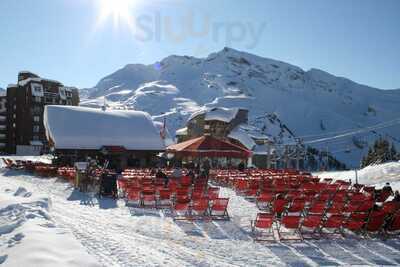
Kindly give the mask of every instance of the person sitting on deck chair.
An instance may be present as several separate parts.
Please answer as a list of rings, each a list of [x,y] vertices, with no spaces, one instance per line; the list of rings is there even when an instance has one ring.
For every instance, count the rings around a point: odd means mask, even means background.
[[[398,190],[396,190],[394,194],[394,196],[393,201],[398,202],[400,202],[400,194]]]
[[[390,183],[386,183],[384,187],[382,189],[382,193],[390,193],[390,195],[393,195],[393,190],[391,186],[390,187]]]

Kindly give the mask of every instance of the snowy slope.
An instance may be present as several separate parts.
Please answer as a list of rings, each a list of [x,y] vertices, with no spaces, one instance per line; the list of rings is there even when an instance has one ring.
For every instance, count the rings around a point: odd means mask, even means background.
[[[263,115],[275,113],[287,127],[293,131],[296,136],[315,135],[325,135],[329,133],[369,126],[399,118],[400,114],[400,90],[380,90],[353,82],[345,78],[337,77],[323,71],[315,69],[305,71],[298,67],[282,62],[257,56],[225,47],[222,51],[211,54],[206,58],[197,58],[185,56],[170,56],[153,65],[128,65],[103,79],[93,88],[85,92],[89,98],[83,100],[81,104],[94,106],[103,104],[104,95],[107,99],[107,104],[116,108],[126,107],[147,111],[156,119],[168,118],[168,126],[171,132],[183,127],[190,114],[204,107],[243,107],[250,110],[250,122]],[[395,137],[400,136],[400,126],[398,124],[392,127],[339,139],[334,142],[313,145],[318,148],[327,148],[340,159],[351,165],[358,165],[360,159],[367,149],[364,141],[370,142],[380,134]],[[307,140],[322,137],[315,136]]]

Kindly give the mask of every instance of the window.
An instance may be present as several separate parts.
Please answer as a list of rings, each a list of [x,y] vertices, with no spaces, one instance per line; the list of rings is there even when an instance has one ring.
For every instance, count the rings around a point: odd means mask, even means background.
[[[34,122],[40,122],[40,117],[38,116],[34,116],[33,118]]]
[[[41,97],[39,96],[35,96],[35,102],[40,103],[41,103]]]
[[[33,131],[34,133],[38,133],[40,130],[40,126],[38,125],[34,125],[33,127]]]
[[[16,128],[16,123],[13,123],[13,128]]]
[[[34,141],[38,141],[39,140],[39,136],[38,135],[34,135],[33,138]]]
[[[34,85],[34,91],[37,92],[41,93],[42,91],[42,87],[39,85]]]
[[[210,128],[210,125],[206,124],[205,126],[204,124],[204,129],[207,130],[211,129]]]
[[[36,114],[41,114],[42,112],[42,108],[38,106],[34,106],[33,109],[33,113]]]

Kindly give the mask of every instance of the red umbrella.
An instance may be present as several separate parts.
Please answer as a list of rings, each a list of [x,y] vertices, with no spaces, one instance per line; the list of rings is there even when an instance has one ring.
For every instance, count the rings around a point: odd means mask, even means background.
[[[251,156],[252,152],[240,146],[233,144],[229,142],[214,138],[210,136],[204,136],[193,139],[180,143],[172,145],[167,148],[167,152],[173,153],[179,155],[185,156],[189,156],[214,157],[219,157],[242,158],[248,158]]]

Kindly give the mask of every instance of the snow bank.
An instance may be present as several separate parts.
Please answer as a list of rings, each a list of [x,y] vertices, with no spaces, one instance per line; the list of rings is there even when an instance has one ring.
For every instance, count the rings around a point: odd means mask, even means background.
[[[53,221],[49,212],[51,204],[50,200],[46,198],[35,197],[23,187],[15,189],[1,183],[0,190],[0,264],[7,266],[39,266],[43,267],[50,266],[100,266],[92,257],[87,254],[83,246],[73,237],[72,233],[62,228],[57,227]]]
[[[122,110],[109,110],[103,111],[99,109],[95,109],[83,107],[63,106],[46,106],[44,114],[44,123],[47,135],[54,143],[55,149],[99,149],[104,146],[122,146],[129,150],[149,150],[160,151],[165,149],[165,147],[159,133],[150,116],[145,112]]]
[[[396,162],[391,162],[383,164],[375,165],[366,167],[366,168],[357,171],[358,178],[358,182],[362,184],[375,185],[379,187],[384,185],[386,182],[390,182],[392,187],[396,189],[396,190],[400,190],[400,161]],[[325,178],[329,178],[347,180],[351,179],[355,183],[355,173],[354,169],[349,171],[327,172],[314,173],[316,175]]]

